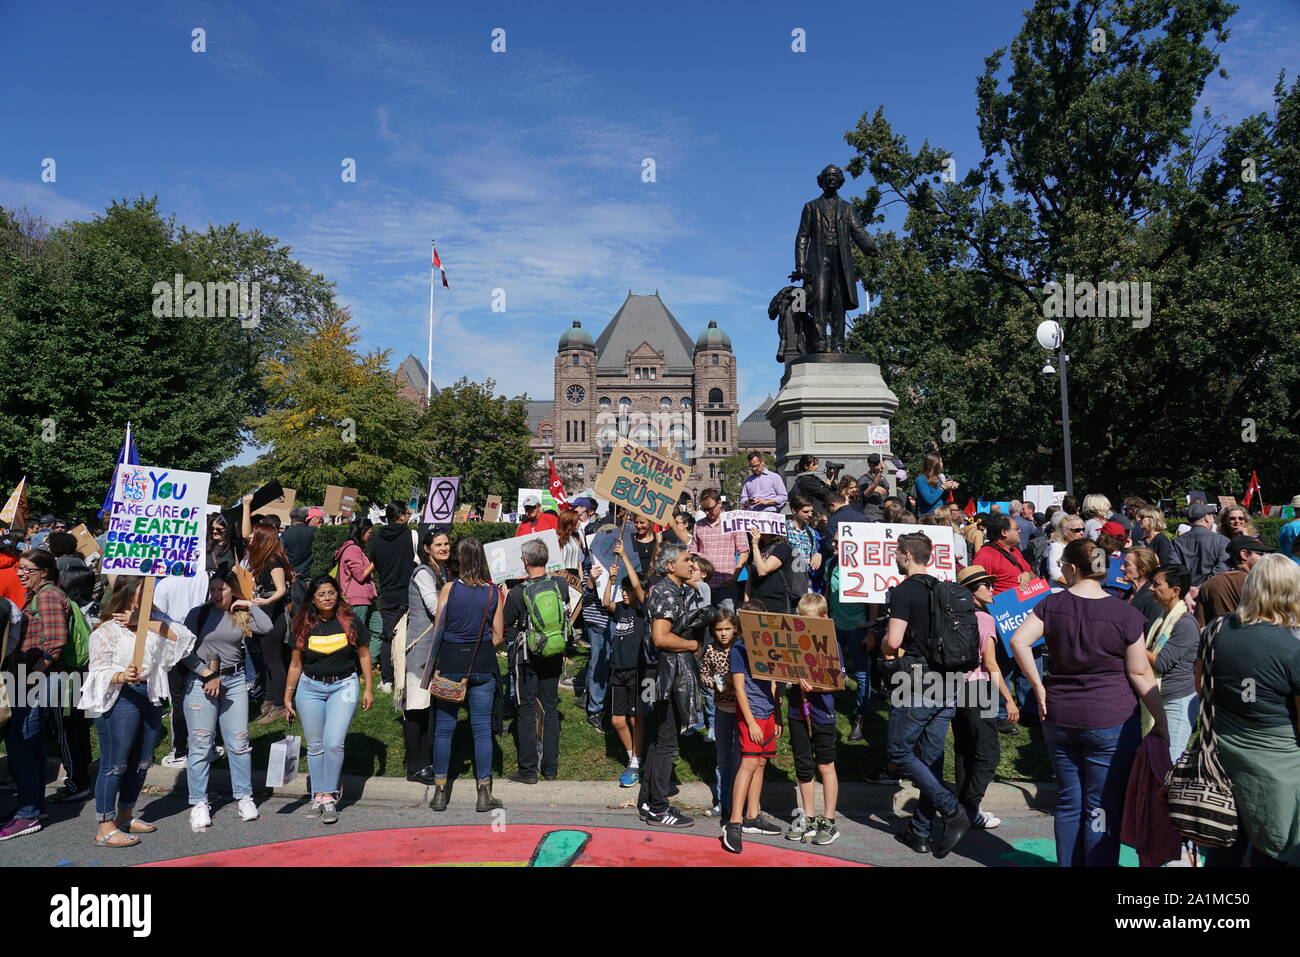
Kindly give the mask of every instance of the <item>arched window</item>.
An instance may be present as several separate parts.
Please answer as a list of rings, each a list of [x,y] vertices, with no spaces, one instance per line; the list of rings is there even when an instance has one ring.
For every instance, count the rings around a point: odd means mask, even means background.
[[[715,353],[711,355],[711,365],[715,366],[719,366],[719,355]]]
[[[581,366],[581,361],[580,356],[577,352],[572,355],[572,366],[577,367]]]
[[[657,448],[657,436],[656,431],[652,425],[648,424],[640,424],[633,429],[630,435],[632,441],[648,448]]]
[[[710,480],[716,480],[716,463],[710,463],[709,468],[709,474]]]
[[[608,396],[604,396],[599,399],[599,409],[610,409],[612,405],[612,401]]]
[[[684,464],[692,464],[690,453],[690,431],[683,425],[677,424],[671,426],[668,430],[668,440],[675,447],[679,460]]]
[[[630,410],[633,401],[627,396],[620,398],[619,403],[619,408],[620,412],[625,413]]]
[[[671,398],[667,397],[662,397],[659,402],[661,409],[667,410],[672,408],[673,404]]]
[[[619,433],[617,428],[612,425],[608,425],[599,433],[599,439],[603,452],[607,454],[611,451],[614,443],[617,439]]]
[[[691,397],[683,397],[681,400],[681,407],[686,410],[690,410],[693,405]]]
[[[708,402],[716,404],[724,402],[723,391],[717,387],[710,389],[708,396]]]

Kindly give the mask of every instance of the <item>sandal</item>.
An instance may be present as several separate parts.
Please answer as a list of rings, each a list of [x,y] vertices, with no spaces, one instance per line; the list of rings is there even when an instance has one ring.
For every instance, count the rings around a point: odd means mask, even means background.
[[[137,818],[132,818],[128,827],[128,834],[144,834],[156,832],[158,830],[157,826]]]
[[[96,847],[123,848],[138,845],[141,841],[137,838],[131,838],[120,830],[116,828],[101,837],[95,837],[94,842]],[[116,842],[112,840],[116,836],[126,837],[130,839],[123,842]]]

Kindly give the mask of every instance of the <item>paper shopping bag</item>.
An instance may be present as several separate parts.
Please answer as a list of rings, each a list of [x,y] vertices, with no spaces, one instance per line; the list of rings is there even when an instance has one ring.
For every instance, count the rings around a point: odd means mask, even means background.
[[[301,737],[296,735],[287,735],[284,739],[274,742],[271,746],[268,761],[266,787],[280,787],[291,783],[298,775],[299,761],[301,749]]]

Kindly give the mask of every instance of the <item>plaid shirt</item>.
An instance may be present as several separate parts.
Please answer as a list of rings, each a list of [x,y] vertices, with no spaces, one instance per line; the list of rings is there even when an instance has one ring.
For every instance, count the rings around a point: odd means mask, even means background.
[[[696,523],[691,540],[691,551],[700,555],[714,566],[714,575],[708,580],[711,587],[722,586],[731,580],[738,566],[737,555],[746,555],[750,551],[749,539],[743,531],[723,532],[721,519],[714,524],[702,519]]]
[[[53,661],[59,658],[69,637],[68,620],[70,613],[69,601],[65,595],[56,585],[41,586],[35,597],[30,597],[24,611],[25,622],[19,654],[25,661],[34,662],[42,657]]]

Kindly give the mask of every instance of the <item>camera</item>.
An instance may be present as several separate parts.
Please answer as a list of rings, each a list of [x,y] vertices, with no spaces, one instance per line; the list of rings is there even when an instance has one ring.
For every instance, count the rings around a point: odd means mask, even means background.
[[[828,462],[826,464],[826,472],[828,476],[841,472],[845,467],[845,463]]]

